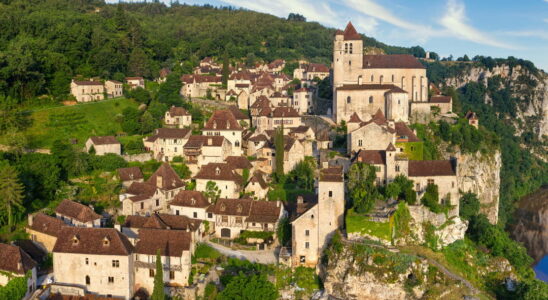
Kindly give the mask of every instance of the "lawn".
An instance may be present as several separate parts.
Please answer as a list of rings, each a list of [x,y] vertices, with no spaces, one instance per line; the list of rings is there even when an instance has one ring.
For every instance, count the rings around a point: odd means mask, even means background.
[[[377,237],[384,240],[391,241],[391,231],[389,222],[378,222],[370,221],[369,217],[356,213],[352,210],[348,210],[346,218],[346,228],[348,233],[361,233],[366,234]]]
[[[79,104],[72,106],[51,107],[34,111],[31,115],[32,125],[24,131],[28,138],[31,148],[50,148],[53,142],[57,139],[77,139],[77,145],[83,146],[88,137],[94,135],[113,135],[122,131],[120,124],[116,120],[116,116],[121,113],[127,107],[136,107],[139,105],[132,100],[121,98],[117,98],[96,102]],[[5,144],[5,136],[0,136],[0,143]]]

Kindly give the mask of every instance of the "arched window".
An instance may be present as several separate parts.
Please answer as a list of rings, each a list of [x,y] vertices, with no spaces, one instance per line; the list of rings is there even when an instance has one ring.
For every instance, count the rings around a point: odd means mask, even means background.
[[[349,95],[347,98],[347,103],[350,104],[351,102],[351,98]]]
[[[395,77],[393,74],[391,77],[391,82],[395,83],[393,82],[395,82]]]
[[[235,145],[236,147],[240,147],[240,142],[239,141],[235,141]]]
[[[345,43],[345,51],[343,52],[348,53],[348,45],[349,44]]]
[[[369,103],[372,104],[373,102],[373,96],[370,96],[369,99]]]
[[[353,45],[354,44],[350,43],[349,48],[349,53],[352,54],[353,52]]]
[[[383,78],[384,78],[382,74],[380,77],[380,81],[381,85],[383,82]]]
[[[374,80],[374,75],[371,75],[371,82],[375,81]]]
[[[351,61],[349,61],[349,66],[351,66]]]
[[[90,278],[87,274],[85,278],[86,285],[90,285]]]

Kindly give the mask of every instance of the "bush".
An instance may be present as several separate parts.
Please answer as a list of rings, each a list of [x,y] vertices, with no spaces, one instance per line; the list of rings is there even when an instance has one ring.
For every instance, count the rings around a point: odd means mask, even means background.
[[[112,172],[119,168],[123,168],[128,166],[128,164],[121,156],[114,154],[110,153],[102,156],[90,156],[90,163],[91,167],[95,170],[108,171]]]
[[[467,192],[461,196],[460,201],[459,215],[462,219],[466,220],[470,220],[470,218],[478,214],[479,213],[480,205],[479,199],[475,193]]]
[[[197,259],[210,259],[214,260],[218,259],[221,255],[217,250],[210,246],[204,243],[198,243],[195,250],[194,254],[194,258]]]

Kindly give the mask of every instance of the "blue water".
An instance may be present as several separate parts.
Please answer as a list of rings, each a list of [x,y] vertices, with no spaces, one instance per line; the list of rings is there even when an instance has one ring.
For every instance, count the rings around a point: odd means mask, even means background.
[[[537,265],[534,266],[534,270],[536,274],[536,278],[537,278],[545,282],[548,282],[548,255],[546,255],[539,261]]]

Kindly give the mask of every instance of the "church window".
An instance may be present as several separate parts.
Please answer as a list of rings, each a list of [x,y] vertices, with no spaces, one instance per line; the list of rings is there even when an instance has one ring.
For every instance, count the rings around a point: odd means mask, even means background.
[[[348,43],[345,43],[345,51],[343,52],[348,53]]]
[[[400,171],[400,169],[399,165],[396,165],[395,167],[395,171],[398,172]]]
[[[358,140],[358,146],[361,146],[359,147],[363,146],[363,142],[360,138],[360,140]]]
[[[371,75],[371,82],[375,81],[374,80],[374,75]]]
[[[305,248],[308,249],[309,249],[309,242],[305,242]]]
[[[90,285],[90,278],[87,274],[85,278],[86,285]]]
[[[347,103],[351,103],[351,98],[349,95],[347,98]]]
[[[380,81],[381,85],[383,82],[383,78],[384,78],[382,74],[380,77]]]
[[[395,77],[393,74],[391,77],[391,82],[395,82]]]
[[[372,104],[373,102],[373,96],[370,96],[369,99],[369,103]]]
[[[351,42],[349,45],[349,53],[352,54],[353,52],[353,45]]]

